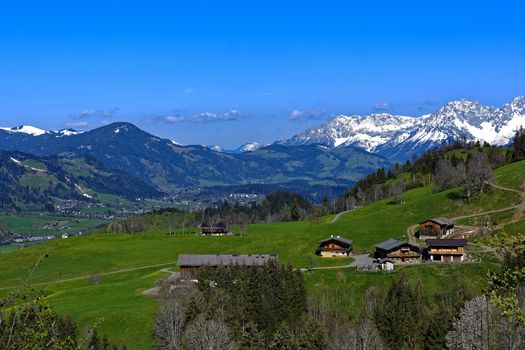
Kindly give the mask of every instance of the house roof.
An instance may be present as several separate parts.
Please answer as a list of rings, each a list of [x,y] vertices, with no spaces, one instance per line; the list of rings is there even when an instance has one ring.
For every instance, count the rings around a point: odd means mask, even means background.
[[[467,240],[463,239],[427,239],[425,242],[427,243],[428,247],[463,247],[467,245]]]
[[[389,239],[387,240],[382,242],[375,245],[375,247],[381,249],[385,250],[389,250],[397,247],[404,243],[405,242],[400,241],[396,239]]]
[[[201,228],[209,228],[213,227],[226,228],[226,225],[222,222],[211,224],[207,222],[206,222],[201,225]]]
[[[387,240],[382,242],[375,245],[375,247],[384,250],[390,250],[406,245],[413,247],[417,249],[421,249],[418,246],[405,242],[395,239],[389,239]]]
[[[454,226],[455,223],[451,220],[447,218],[441,217],[437,217],[439,218],[435,218],[427,220],[425,220],[419,224],[424,223],[428,221],[431,221],[441,226]]]
[[[386,258],[381,258],[383,259],[379,259],[379,263],[385,263],[387,262],[394,263],[392,259]]]
[[[197,267],[204,266],[211,266],[215,267],[223,265],[233,265],[256,266],[262,265],[272,260],[277,260],[277,256],[272,254],[229,254],[225,255],[217,254],[180,254],[178,260],[178,266],[185,266]]]
[[[343,243],[348,245],[352,245],[353,243],[353,241],[340,236],[333,236],[331,237],[326,239],[319,242],[320,245],[331,241],[335,241]]]

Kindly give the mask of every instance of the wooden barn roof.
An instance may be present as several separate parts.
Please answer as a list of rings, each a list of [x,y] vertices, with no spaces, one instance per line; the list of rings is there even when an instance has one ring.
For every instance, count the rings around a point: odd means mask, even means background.
[[[277,260],[277,256],[272,254],[223,254],[225,255],[217,254],[180,254],[178,260],[178,266],[189,266],[193,267],[208,266],[217,267],[223,265],[232,265],[255,266],[262,265],[272,260]]]
[[[395,239],[389,239],[387,240],[382,242],[375,245],[375,247],[384,250],[388,251],[406,245],[413,247],[417,249],[421,249],[418,246],[405,242]]]
[[[455,224],[453,221],[447,218],[441,217],[437,217],[439,218],[434,218],[426,220],[422,222],[419,223],[421,224],[430,221],[435,223],[441,226],[454,226]]]
[[[331,237],[326,239],[319,242],[320,245],[331,241],[335,241],[343,243],[348,245],[352,245],[353,243],[353,241],[340,236],[333,236]]]
[[[223,222],[215,223],[211,224],[207,222],[206,222],[201,225],[201,228],[226,228],[226,226]]]
[[[463,239],[427,239],[425,242],[427,243],[428,247],[463,247],[467,245],[467,240]]]

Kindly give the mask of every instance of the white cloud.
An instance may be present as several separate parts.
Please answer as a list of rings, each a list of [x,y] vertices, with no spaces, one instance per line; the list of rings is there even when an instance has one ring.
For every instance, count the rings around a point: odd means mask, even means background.
[[[106,110],[92,109],[84,109],[84,110],[77,114],[70,114],[69,116],[74,119],[86,119],[92,117],[100,117],[109,118],[111,117],[121,109],[117,107],[116,107],[105,111]]]
[[[88,125],[87,121],[79,121],[75,122],[70,122],[66,123],[66,126],[71,127],[84,127]]]
[[[325,111],[321,109],[299,110],[295,109],[291,113],[289,117],[289,120],[294,121],[298,121],[298,122],[310,120],[315,119],[319,119],[326,115],[326,111]]]
[[[223,113],[218,114],[211,112],[203,112],[198,114],[192,115],[171,115],[163,117],[163,120],[170,123],[186,122],[197,123],[206,123],[224,121],[231,121],[243,119],[247,116],[238,109],[233,109]]]
[[[373,106],[374,110],[379,111],[386,111],[388,110],[390,106],[388,102],[379,102],[381,103],[377,103]]]

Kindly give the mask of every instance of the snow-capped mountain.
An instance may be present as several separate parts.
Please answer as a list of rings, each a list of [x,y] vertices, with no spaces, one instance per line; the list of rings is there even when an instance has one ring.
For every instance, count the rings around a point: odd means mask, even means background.
[[[83,133],[83,131],[80,131],[69,128],[65,128],[67,129],[63,129],[56,131],[49,131],[56,136],[68,136],[75,135]]]
[[[13,133],[22,133],[31,135],[35,136],[39,136],[47,133],[47,131],[42,129],[37,128],[32,126],[24,125],[20,125],[22,126],[14,127],[0,127],[0,131],[1,130]]]
[[[266,146],[268,145],[263,145],[257,142],[249,142],[242,145],[235,149],[231,150],[226,150],[223,152],[233,154],[238,154],[246,152],[251,152],[257,150],[262,147]]]
[[[353,146],[394,159],[406,159],[429,148],[437,146],[445,142],[460,138],[465,138],[472,141],[479,140],[498,145],[505,145],[512,141],[515,131],[521,126],[525,126],[525,97],[516,97],[510,102],[501,107],[483,106],[478,101],[462,100],[449,102],[431,114],[424,115],[417,117],[393,115],[386,113],[363,116],[355,115],[341,115],[336,117],[324,124],[310,128],[281,143],[288,145],[294,145],[318,143],[333,147]]]
[[[223,152],[223,148],[221,146],[217,145],[203,145],[203,147],[205,147],[213,151],[217,152],[221,152],[221,153]]]
[[[0,130],[5,131],[11,133],[18,133],[25,134],[33,136],[40,136],[44,135],[51,134],[57,137],[66,136],[76,135],[82,133],[82,131],[80,131],[68,128],[55,131],[53,130],[46,130],[38,128],[33,126],[27,125],[23,125],[15,127],[0,127]]]
[[[262,147],[262,145],[256,142],[248,142],[250,143],[246,143],[239,148],[240,151],[243,152],[249,152],[254,151]]]

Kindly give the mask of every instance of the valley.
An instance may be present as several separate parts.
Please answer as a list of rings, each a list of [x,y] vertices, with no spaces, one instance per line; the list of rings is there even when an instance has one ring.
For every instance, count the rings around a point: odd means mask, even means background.
[[[189,234],[169,235],[165,230],[156,230],[133,234],[98,234],[51,241],[41,245],[0,255],[0,290],[3,295],[18,288],[27,280],[36,288],[43,289],[47,301],[60,312],[70,312],[80,324],[99,323],[99,332],[112,335],[119,344],[134,344],[135,349],[149,349],[153,340],[146,330],[151,329],[156,309],[156,301],[142,294],[166,274],[160,271],[167,267],[176,268],[177,256],[182,253],[216,254],[237,253],[278,253],[280,263],[291,264],[296,268],[340,266],[346,264],[339,259],[321,259],[314,254],[318,241],[332,235],[342,235],[354,241],[354,254],[372,251],[374,244],[389,238],[407,239],[405,232],[406,228],[427,218],[440,216],[459,217],[458,223],[471,223],[469,216],[482,214],[480,218],[502,225],[509,219],[497,215],[496,210],[521,203],[520,193],[495,187],[468,203],[455,199],[456,188],[436,193],[428,186],[406,191],[403,204],[392,204],[391,199],[385,199],[341,215],[332,223],[333,216],[326,216],[322,220],[248,225],[245,235],[211,237]],[[357,317],[365,293],[370,287],[385,288],[397,274],[401,273],[422,285],[424,296],[430,300],[436,295],[447,290],[449,285],[467,283],[470,291],[476,294],[486,287],[485,274],[500,267],[498,260],[478,251],[477,245],[484,246],[485,237],[472,237],[469,244],[474,259],[483,258],[481,263],[469,265],[430,265],[398,267],[394,273],[382,272],[359,272],[352,268],[313,270],[304,274],[307,289],[310,294],[340,308],[341,317]],[[525,173],[525,160],[495,169],[497,184],[521,192]],[[101,283],[94,285],[89,283],[91,274],[101,272]],[[511,224],[514,232],[516,225],[522,225],[523,221],[519,220]],[[38,264],[32,275],[27,276],[34,264]],[[495,213],[485,215],[488,210]]]

